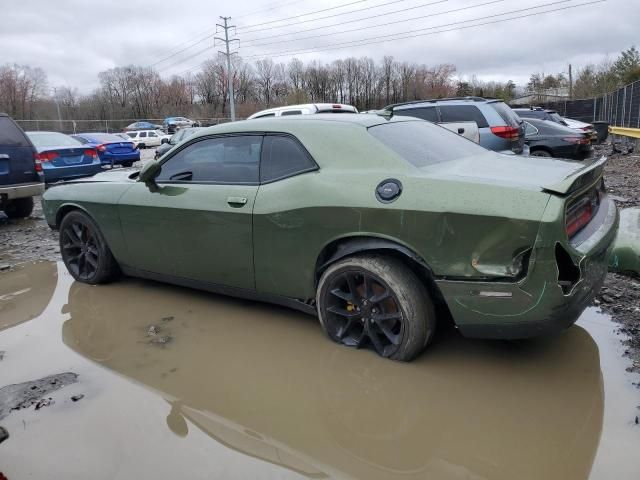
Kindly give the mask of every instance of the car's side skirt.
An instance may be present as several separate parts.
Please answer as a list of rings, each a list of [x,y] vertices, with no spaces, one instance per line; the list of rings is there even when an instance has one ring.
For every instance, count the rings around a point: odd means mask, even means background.
[[[317,316],[317,312],[315,304],[311,304],[299,299],[266,293],[257,292],[256,290],[245,289],[174,276],[156,273],[120,265],[121,270],[125,275],[167,283],[229,296],[239,298],[247,299],[280,305],[297,310],[310,315]]]

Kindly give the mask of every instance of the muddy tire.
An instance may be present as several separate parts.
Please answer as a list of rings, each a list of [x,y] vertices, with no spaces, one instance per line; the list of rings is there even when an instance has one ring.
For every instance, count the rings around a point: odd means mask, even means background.
[[[329,266],[320,278],[316,298],[320,323],[325,332],[333,341],[352,347],[369,347],[384,357],[400,361],[410,361],[422,352],[434,335],[436,322],[434,307],[426,288],[415,274],[398,259],[380,255],[362,255],[343,259]]]
[[[3,210],[7,217],[14,219],[25,218],[30,216],[34,208],[34,204],[33,197],[25,197],[8,201]]]
[[[60,225],[60,249],[63,260],[68,270],[75,280],[85,283],[92,284],[108,283],[118,277],[120,273],[120,269],[96,223],[84,212],[76,210],[65,215]]]

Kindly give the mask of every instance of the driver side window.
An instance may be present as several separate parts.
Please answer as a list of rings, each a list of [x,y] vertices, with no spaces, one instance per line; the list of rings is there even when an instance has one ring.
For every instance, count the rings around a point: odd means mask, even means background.
[[[158,183],[177,182],[240,184],[257,184],[259,180],[259,164],[262,141],[262,136],[256,135],[245,135],[203,139],[189,145],[178,152],[162,165],[162,170],[157,179]]]

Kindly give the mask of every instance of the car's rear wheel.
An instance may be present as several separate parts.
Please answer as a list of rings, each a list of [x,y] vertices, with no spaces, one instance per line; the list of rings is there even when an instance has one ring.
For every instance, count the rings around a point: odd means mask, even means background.
[[[400,261],[394,258],[378,255],[365,255],[346,258],[330,265],[322,275],[317,290],[317,303],[320,322],[327,335],[334,341],[352,347],[370,347],[381,356],[401,361],[408,361],[416,357],[430,341],[435,331],[435,313],[432,301],[425,287],[413,272]]]
[[[529,155],[534,156],[547,157],[551,157],[553,156],[549,151],[545,150],[535,150],[529,153],[531,154]]]
[[[65,216],[60,225],[60,249],[63,260],[68,270],[77,281],[92,284],[106,283],[116,278],[120,272],[118,265],[96,223],[86,214],[80,211],[72,211]]]
[[[25,218],[30,216],[33,210],[34,206],[33,197],[25,197],[8,201],[3,210],[7,217],[14,219]]]
[[[128,162],[124,162],[123,161],[122,166],[126,168],[128,167],[132,167],[133,163],[134,162],[129,161]]]

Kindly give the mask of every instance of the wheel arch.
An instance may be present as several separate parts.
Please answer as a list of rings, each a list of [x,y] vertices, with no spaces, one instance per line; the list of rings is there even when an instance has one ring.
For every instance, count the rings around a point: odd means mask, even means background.
[[[450,319],[452,318],[446,302],[440,290],[435,281],[435,277],[431,268],[425,260],[410,247],[394,239],[365,235],[363,236],[353,236],[337,238],[328,243],[322,250],[317,258],[315,272],[315,287],[317,287],[321,276],[328,266],[346,257],[366,253],[377,253],[392,256],[398,259],[414,272],[425,286],[434,302],[439,316],[445,316]]]
[[[85,208],[78,204],[74,203],[65,203],[58,208],[56,212],[55,221],[55,228],[59,228],[63,218],[69,213],[73,211],[78,210],[84,213],[88,216],[95,222],[95,220],[93,217]]]

